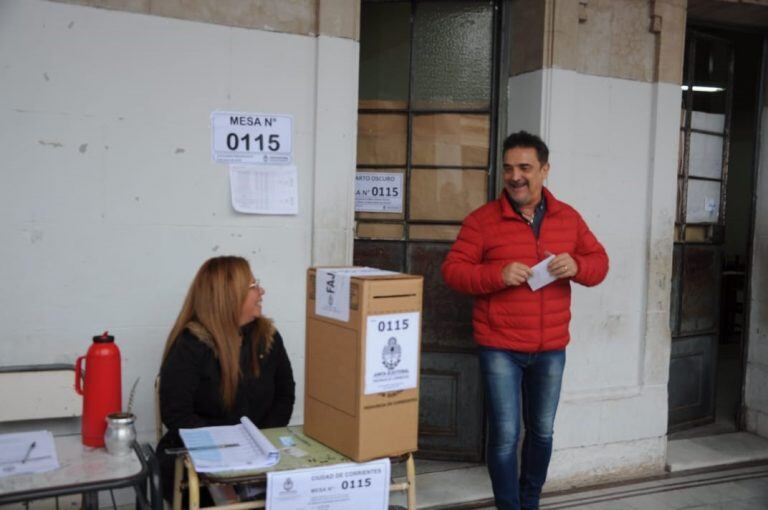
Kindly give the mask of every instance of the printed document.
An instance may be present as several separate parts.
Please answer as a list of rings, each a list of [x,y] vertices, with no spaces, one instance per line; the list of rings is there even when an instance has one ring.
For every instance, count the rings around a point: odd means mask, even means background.
[[[298,175],[296,166],[260,166],[230,165],[230,182],[232,206],[235,210],[241,213],[271,215],[294,215],[298,213]]]
[[[191,457],[196,471],[209,473],[220,472],[253,470],[273,466],[279,462],[279,452],[253,423],[246,417],[241,417],[241,424],[229,426],[219,426],[188,429],[179,429],[179,433]]]
[[[35,431],[18,433],[0,434],[0,476],[6,476],[27,473],[40,473],[60,468],[53,437],[48,430]]]

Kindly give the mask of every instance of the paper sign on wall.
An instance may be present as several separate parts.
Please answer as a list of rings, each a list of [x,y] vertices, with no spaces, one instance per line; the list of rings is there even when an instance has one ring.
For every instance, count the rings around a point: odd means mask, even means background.
[[[285,165],[292,163],[292,130],[293,116],[285,114],[272,114],[216,111],[211,114],[212,131],[212,158],[216,163],[245,164],[262,164]]]
[[[386,458],[364,463],[349,463],[333,465],[327,467],[300,469],[285,471],[272,471],[267,473],[267,485],[266,508],[270,510],[331,510],[387,510],[389,505],[390,460]]]
[[[403,390],[417,387],[420,320],[420,312],[410,312],[383,315],[369,316],[367,320],[365,354],[366,361],[365,370],[365,395],[370,394]]]
[[[282,215],[289,214],[298,214],[298,195],[297,170],[295,166],[276,167],[272,166],[258,166],[230,165],[230,184],[232,205],[235,210],[242,213]]]
[[[378,212],[401,213],[403,209],[403,173],[357,172],[355,179],[355,210],[359,212]]]
[[[354,268],[332,268],[326,269],[318,268],[316,272],[315,285],[315,313],[330,318],[345,322],[349,320],[350,280],[352,276],[368,275],[372,276],[379,275],[396,274],[392,272],[368,267],[358,267]]]
[[[704,211],[711,216],[715,216],[718,211],[718,199],[711,197],[705,197],[704,202]]]

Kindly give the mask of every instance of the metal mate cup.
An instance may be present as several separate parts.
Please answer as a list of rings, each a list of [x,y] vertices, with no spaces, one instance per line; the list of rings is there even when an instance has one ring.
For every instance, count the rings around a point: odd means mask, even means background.
[[[105,433],[105,445],[108,452],[113,455],[127,455],[133,451],[133,444],[136,438],[136,433],[134,424],[135,420],[135,415],[131,413],[124,413],[113,413],[106,416],[107,426]]]

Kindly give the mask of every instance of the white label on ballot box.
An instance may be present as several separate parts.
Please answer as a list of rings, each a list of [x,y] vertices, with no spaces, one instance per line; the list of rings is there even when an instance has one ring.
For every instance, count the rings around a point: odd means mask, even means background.
[[[372,276],[397,274],[393,272],[367,267],[356,267],[352,268],[318,268],[316,272],[315,293],[315,314],[345,322],[349,321],[350,291],[350,279],[354,276]]]
[[[266,510],[387,510],[389,503],[390,462],[388,458],[360,464],[352,463],[338,464],[320,468],[312,468],[272,472],[267,472],[267,487]]]
[[[369,316],[367,320],[366,337],[365,394],[371,394],[402,390],[417,387],[420,320],[420,312],[409,312],[374,316]]]

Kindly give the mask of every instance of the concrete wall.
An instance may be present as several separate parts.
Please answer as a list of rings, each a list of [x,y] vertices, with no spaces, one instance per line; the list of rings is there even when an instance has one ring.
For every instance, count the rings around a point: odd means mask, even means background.
[[[0,3],[0,144],[3,184],[0,188],[0,301],[0,359],[3,365],[69,362],[87,351],[91,336],[109,328],[122,350],[124,393],[141,376],[135,408],[143,439],[153,433],[152,387],[165,339],[195,271],[206,258],[223,254],[245,255],[266,288],[265,313],[274,318],[286,341],[299,387],[293,422],[302,422],[305,271],[311,264],[346,264],[352,259],[352,180],[355,162],[358,44],[350,38],[292,34],[241,28],[38,0],[5,0]],[[227,167],[210,162],[210,113],[215,109],[293,114],[294,118],[294,157],[299,173],[299,215],[292,216],[239,215],[231,209]],[[316,23],[323,34],[323,12],[318,6]]]
[[[510,75],[516,75],[539,69],[552,67],[572,70],[589,75],[622,78],[636,81],[680,83],[682,73],[681,59],[685,35],[685,0],[510,0],[513,11],[510,44]]]
[[[755,188],[757,198],[752,255],[751,296],[749,315],[749,324],[745,390],[746,424],[747,430],[768,438],[768,361],[768,266],[765,262],[768,257],[768,186],[768,106],[762,109],[762,130],[760,143],[761,153],[759,157],[757,182]],[[768,93],[768,84],[764,83],[764,98]]]
[[[671,337],[669,329],[669,304],[676,189],[681,72],[685,12],[681,2],[608,1],[571,2],[545,1],[541,68],[530,71],[535,55],[511,53],[511,77],[508,83],[508,132],[525,129],[540,133],[550,146],[552,167],[547,184],[555,195],[576,207],[608,250],[612,268],[602,286],[588,290],[575,285],[570,347],[561,402],[555,427],[555,449],[548,484],[550,489],[663,472],[666,457],[667,389]],[[663,30],[652,30],[655,15],[663,19]],[[529,19],[520,30],[538,24]],[[512,2],[524,9],[528,2]]]
[[[138,13],[238,27],[305,35],[325,35],[359,40],[359,0],[161,0],[52,0],[52,1]]]

